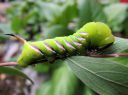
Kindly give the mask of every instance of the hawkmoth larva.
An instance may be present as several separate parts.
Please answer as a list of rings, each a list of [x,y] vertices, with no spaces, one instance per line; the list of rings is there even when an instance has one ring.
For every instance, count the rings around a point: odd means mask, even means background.
[[[24,44],[23,50],[20,56],[19,57],[17,62],[19,65],[24,67],[32,64],[36,64],[38,62],[44,62],[51,61],[55,59],[58,59],[65,58],[68,56],[76,55],[77,54],[81,54],[87,50],[88,48],[93,49],[100,49],[105,47],[113,43],[115,39],[111,32],[110,28],[105,24],[101,22],[90,22],[86,24],[75,33],[71,35],[63,37],[57,37],[52,39],[48,39],[41,41],[30,42],[24,41],[23,40]]]

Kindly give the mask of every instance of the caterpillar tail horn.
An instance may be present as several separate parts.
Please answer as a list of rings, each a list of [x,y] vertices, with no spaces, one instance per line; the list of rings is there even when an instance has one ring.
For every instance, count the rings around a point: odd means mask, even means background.
[[[14,34],[3,34],[6,35],[11,36],[15,38],[23,44],[27,42],[26,40],[19,36]],[[16,62],[3,62],[5,63],[0,63],[0,67],[3,66],[17,66],[19,64]]]
[[[11,36],[15,38],[23,44],[27,41],[26,40],[19,36],[14,34],[4,34],[7,35]]]

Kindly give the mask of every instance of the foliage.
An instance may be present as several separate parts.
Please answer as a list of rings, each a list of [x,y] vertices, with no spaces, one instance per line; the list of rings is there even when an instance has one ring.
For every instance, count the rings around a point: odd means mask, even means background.
[[[118,63],[118,61],[114,59],[104,58],[95,58],[80,56],[73,56],[75,57],[67,58],[66,62],[70,68],[71,68],[78,78],[80,78],[85,84],[98,93],[104,95],[126,95],[128,94],[127,89],[128,86],[127,82],[128,78],[126,74],[128,73],[128,67],[127,67],[124,65],[118,64],[122,62],[120,60]],[[125,39],[117,38],[115,44],[110,47],[105,51],[108,51],[114,53],[125,51],[128,49],[127,45],[122,45],[124,46],[120,45],[124,43],[128,40]]]
[[[72,0],[69,1],[64,4],[60,4],[57,2],[58,3],[52,2],[47,2],[39,0],[35,2],[33,1],[27,0],[24,2],[12,2],[12,7],[7,10],[9,20],[10,18],[11,20],[11,27],[13,31],[17,34],[21,35],[25,37],[29,40],[31,40],[35,38],[39,38],[41,37],[40,35],[43,30],[42,30],[44,25],[45,27],[44,32],[45,31],[47,32],[50,29],[59,25],[66,28],[69,22],[77,15],[76,2]],[[72,11],[72,13],[69,12]],[[60,29],[63,30],[63,29],[64,28]],[[45,29],[48,29],[48,30],[45,30]]]
[[[59,94],[64,95],[74,95],[75,93],[76,88],[77,84],[77,79],[72,72],[67,66],[62,66],[56,70],[55,71],[52,78],[51,91],[52,95],[61,95]]]
[[[44,20],[42,16],[40,14],[40,6],[38,4],[28,0],[29,1],[22,2],[18,1],[20,2],[12,2],[12,7],[7,10],[8,15],[7,15],[10,20],[11,18],[11,21],[10,22],[12,31],[16,32],[15,33],[23,36],[30,40],[30,39],[34,39],[34,36],[36,36],[40,37],[41,36],[37,34],[41,32],[41,25],[43,20]]]
[[[47,81],[43,83],[42,84],[37,91],[36,95],[50,95],[51,82],[49,81]]]
[[[115,3],[102,4],[100,1],[102,0],[37,0],[36,2],[32,0],[25,0],[21,1],[12,1],[11,3],[12,7],[7,10],[7,15],[9,22],[4,24],[0,24],[0,29],[2,34],[9,33],[14,33],[22,36],[28,40],[39,40],[61,36],[69,35],[75,32],[76,29],[80,27],[84,24],[91,21],[101,21],[106,23],[112,28],[113,32],[119,32],[128,34],[128,18],[127,5],[121,4],[116,0],[111,0],[112,3],[116,1],[116,5]],[[48,65],[41,64],[36,66],[35,70],[39,73],[46,73],[50,75],[49,79],[41,84],[37,91],[37,95],[61,95],[59,94],[68,95],[75,95],[74,93],[81,95],[96,95],[95,92],[104,95],[128,95],[127,89],[128,85],[127,82],[128,78],[127,75],[128,71],[127,62],[128,62],[126,57],[113,58],[109,58],[105,59],[105,58],[100,59],[96,58],[92,58],[84,56],[77,56],[66,59],[66,61],[61,61],[57,63]],[[121,53],[119,52],[127,53],[128,48],[127,39],[117,38],[115,43],[110,47],[100,52],[101,53]],[[9,74],[18,75],[28,78],[28,77],[20,72],[16,70],[11,71],[10,68],[6,68],[6,71],[0,68],[0,72]],[[85,86],[79,85],[81,79],[86,85]],[[69,67],[61,64],[66,62]],[[79,80],[73,75],[75,74],[80,80]],[[1,36],[0,39],[1,41]]]
[[[94,93],[91,89],[86,86],[84,89],[85,89],[83,94],[81,95],[96,95],[96,93]]]
[[[79,3],[79,7],[78,5],[79,11],[79,25],[80,27],[84,24],[88,22],[95,21],[107,22],[106,21],[106,17],[104,12],[103,11],[103,6],[96,0],[80,0]]]
[[[59,94],[64,95],[74,95],[75,93],[76,87],[78,83],[77,81],[78,81],[77,79],[71,71],[66,65],[64,65],[54,71],[54,73],[52,77],[52,80],[44,82],[41,87],[40,89],[40,86],[38,90],[37,91],[37,95],[47,95],[45,94],[50,95],[61,95]]]
[[[27,79],[32,83],[33,83],[32,79],[31,79],[25,74],[17,69],[8,67],[0,67],[0,75],[2,73],[10,75],[15,75],[16,77],[16,75]]]
[[[128,72],[128,67],[122,65],[115,62],[110,61],[106,59],[100,58],[92,58],[80,56],[75,56],[77,57],[72,57],[67,59],[67,62],[70,67],[76,75],[78,77],[88,86],[98,93],[102,95],[128,95],[127,88],[128,90],[128,83],[127,85],[128,77],[127,76]]]
[[[126,4],[122,4],[116,3],[118,4],[112,4],[108,6],[106,6],[104,10],[107,17],[108,23],[110,26],[111,28],[112,26],[113,31],[118,32],[122,30],[123,30],[123,25],[124,27],[123,23],[125,20],[127,16],[127,11],[126,11],[128,7]]]

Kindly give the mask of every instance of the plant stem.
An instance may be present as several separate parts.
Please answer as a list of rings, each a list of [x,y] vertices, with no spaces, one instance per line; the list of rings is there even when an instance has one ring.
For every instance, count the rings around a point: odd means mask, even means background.
[[[0,63],[0,66],[16,66],[18,64],[15,62],[7,62],[3,63]]]
[[[122,57],[120,56],[128,57],[128,54],[99,54],[95,55],[89,55],[92,57],[98,57],[102,58],[113,57]]]

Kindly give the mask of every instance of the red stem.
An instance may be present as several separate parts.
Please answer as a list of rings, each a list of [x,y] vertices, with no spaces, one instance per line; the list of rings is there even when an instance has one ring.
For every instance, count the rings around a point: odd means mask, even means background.
[[[18,64],[15,62],[7,62],[3,63],[0,63],[0,66],[16,66]]]
[[[91,55],[89,56],[94,57],[104,58],[113,57],[122,57],[120,56],[128,57],[128,53],[126,54],[103,54]],[[16,66],[17,64],[17,62],[7,62],[3,63],[0,63],[0,66]]]
[[[95,55],[91,55],[91,57],[99,57],[103,58],[112,57],[122,57],[120,56],[128,57],[128,54],[104,54],[98,55],[99,54]]]

